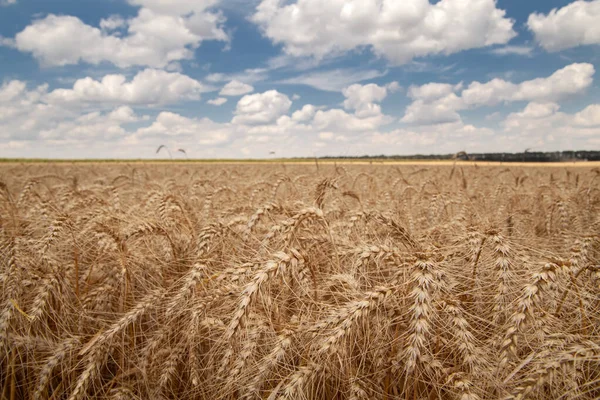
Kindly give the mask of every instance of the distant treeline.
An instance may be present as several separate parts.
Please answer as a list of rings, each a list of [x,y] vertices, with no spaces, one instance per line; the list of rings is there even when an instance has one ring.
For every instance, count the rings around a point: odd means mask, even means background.
[[[370,156],[366,155],[362,156],[331,156],[319,157],[326,159],[378,159],[401,160],[452,160],[450,159],[481,161],[518,162],[549,162],[572,161],[600,161],[600,151],[559,151],[557,152],[534,152],[512,153],[469,153],[461,152],[454,154],[435,154],[425,155],[421,154],[411,155],[382,155]]]

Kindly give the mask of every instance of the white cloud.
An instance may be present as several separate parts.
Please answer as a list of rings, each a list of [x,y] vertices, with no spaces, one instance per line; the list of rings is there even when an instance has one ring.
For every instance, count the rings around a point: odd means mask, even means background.
[[[265,62],[269,70],[285,70],[300,71],[312,69],[318,67],[321,63],[317,60],[313,58],[302,57],[294,56],[289,54],[282,53],[270,58]]]
[[[268,70],[264,68],[252,68],[250,69],[245,69],[243,72],[231,74],[221,73],[212,73],[206,76],[205,80],[209,82],[216,83],[232,81],[238,81],[249,84],[256,82],[263,81],[267,79],[268,75]]]
[[[174,62],[192,58],[194,50],[203,40],[213,40],[228,41],[229,39],[222,28],[223,16],[206,11],[183,15],[175,13],[161,13],[149,8],[141,8],[137,16],[126,21],[122,21],[117,17],[101,20],[99,28],[86,24],[75,16],[60,16],[51,14],[42,19],[36,20],[15,36],[14,47],[23,52],[30,52],[41,64],[49,66],[61,66],[83,62],[94,64],[109,62],[123,68],[139,65],[163,68]],[[109,31],[127,26],[127,34],[122,37]]]
[[[13,81],[3,85],[0,89],[0,139],[12,141],[27,141],[36,139],[35,143],[39,145],[45,143],[88,142],[94,140],[120,137],[124,137],[128,132],[120,125],[144,120],[129,107],[121,106],[109,111],[95,111],[83,113],[80,107],[57,103],[48,102],[47,84],[41,85],[29,90],[23,82]]]
[[[268,90],[270,91],[245,96],[240,99],[236,107],[235,116],[232,121],[232,123],[253,125],[256,124],[267,124],[276,120],[281,116],[287,113],[293,102],[285,95],[275,90]]]
[[[595,71],[594,65],[587,63],[569,65],[555,72],[547,78],[538,78],[517,84],[510,83],[499,79],[495,79],[485,84],[474,82],[462,92],[462,97],[468,105],[494,105],[504,101],[556,101],[574,94],[582,92],[592,84]]]
[[[462,101],[456,94],[451,93],[446,96],[433,102],[429,102],[422,100],[416,100],[407,107],[401,122],[412,124],[436,124],[460,121],[462,117],[456,112],[464,107]]]
[[[340,135],[333,132],[322,132],[318,134],[318,138],[323,141],[326,142],[348,142],[350,138],[344,135]],[[327,143],[323,143],[321,147],[327,146]]]
[[[502,113],[499,111],[495,111],[485,116],[485,120],[488,121],[497,121],[501,119],[502,117]]]
[[[387,72],[382,72],[375,70],[341,69],[336,69],[332,70],[313,72],[275,82],[281,84],[305,85],[325,91],[339,92],[349,85],[359,82],[385,76]]]
[[[6,83],[0,90],[0,116],[6,106],[19,103],[18,114],[5,112],[7,118],[0,118],[0,141],[11,155],[20,152],[27,155],[44,155],[43,146],[54,146],[54,151],[79,157],[153,155],[152,146],[165,143],[171,147],[180,146],[197,154],[200,150],[204,156],[243,155],[239,149],[245,148],[267,154],[267,147],[287,149],[277,153],[284,155],[284,151],[310,153],[319,136],[320,143],[341,143],[348,144],[390,122],[392,118],[383,114],[378,104],[368,102],[372,107],[370,114],[352,113],[339,109],[327,109],[308,104],[290,115],[291,100],[285,95],[274,90],[245,96],[239,102],[232,122],[218,123],[206,118],[191,118],[171,112],[162,112],[146,126],[132,130],[127,124],[135,123],[139,125],[146,117],[139,116],[129,107],[123,106],[110,111],[83,111],[79,104],[85,102],[81,99],[104,101],[99,107],[105,108],[105,103],[137,99],[132,94],[126,96],[122,93],[137,93],[137,90],[123,90],[122,85],[132,85],[135,78],[127,82],[120,81],[115,84],[109,84],[103,79],[93,82],[91,87],[98,90],[84,90],[76,83],[77,90],[69,89],[75,102],[57,101],[56,92],[51,97],[47,93],[47,86],[28,90],[25,83],[18,81]],[[367,95],[361,98],[366,101],[379,101],[383,98],[380,92],[397,90],[397,84],[373,87],[365,84]],[[157,97],[144,95],[149,101]],[[376,89],[373,94],[368,94],[369,89]],[[88,148],[95,148],[96,152],[88,152]]]
[[[253,86],[244,83],[237,80],[232,80],[223,87],[223,88],[219,93],[219,95],[224,96],[240,96],[251,92],[254,90]]]
[[[26,149],[31,142],[29,141],[24,140],[18,141],[20,140],[16,140],[14,141],[12,140],[4,143],[0,143],[0,149],[7,150],[13,150]],[[4,5],[1,2],[0,5]]]
[[[13,48],[15,47],[15,43],[14,39],[10,38],[6,38],[0,35],[0,46],[4,46],[6,47]]]
[[[50,120],[54,118],[59,118],[61,113],[56,110],[52,106],[40,104],[40,100],[47,94],[48,84],[40,85],[32,90],[27,90],[27,86],[25,82],[17,80],[13,80],[3,84],[0,88],[0,125],[5,124],[4,134],[14,134],[19,131],[33,126],[35,119],[26,117],[29,115],[38,115],[43,116]]]
[[[20,81],[12,81],[0,87],[0,125],[3,121],[7,121],[19,114],[22,113],[23,107],[16,104],[13,99],[19,98],[25,87],[25,84]]]
[[[343,89],[342,94],[347,98],[344,102],[344,108],[352,110],[357,110],[369,103],[381,102],[387,95],[387,89],[372,83],[365,85],[355,84]]]
[[[4,6],[13,5],[17,3],[17,0],[0,0],[0,6]]]
[[[519,86],[503,79],[495,78],[487,82],[483,83],[475,81],[470,84],[461,94],[461,99],[465,106],[469,104],[473,106],[492,106],[508,100],[516,93]]]
[[[316,112],[312,124],[313,128],[319,131],[331,131],[354,134],[358,133],[371,132],[376,130],[381,126],[393,122],[392,118],[383,114],[379,105],[372,104],[370,112],[362,115],[350,114],[340,109],[320,110]]]
[[[569,65],[555,72],[551,76],[522,82],[517,84],[500,79],[494,79],[485,83],[473,82],[459,94],[454,93],[462,89],[462,84],[453,86],[446,84],[432,83],[418,87],[409,88],[408,95],[415,100],[406,109],[402,122],[414,124],[433,124],[460,121],[458,111],[486,106],[493,106],[505,102],[525,101],[541,103],[555,102],[584,91],[592,84],[595,71],[592,64],[584,63]]]
[[[540,118],[544,118],[552,115],[557,112],[560,108],[559,104],[553,103],[540,103],[532,102],[527,105],[523,111],[516,113],[512,113],[510,117],[524,118],[533,119]]]
[[[309,104],[304,105],[301,109],[294,112],[290,118],[286,116],[281,117],[277,120],[277,124],[280,128],[285,125],[285,129],[299,129],[299,123],[304,123],[309,132],[318,132],[320,139],[327,140],[335,137],[339,141],[345,140],[345,134],[357,135],[361,133],[370,132],[393,121],[393,118],[382,113],[379,103],[391,92],[397,91],[400,87],[397,82],[392,82],[384,86],[373,84],[362,85],[358,84],[351,85],[341,90],[345,97],[344,108],[353,111],[353,114],[341,109],[326,109]]]
[[[341,109],[328,109],[310,104],[305,104],[301,109],[294,112],[291,116],[285,115],[289,107],[287,101],[283,100],[285,107],[278,107],[271,99],[275,97],[275,92],[267,96],[268,92],[258,95],[247,96],[241,100],[245,108],[252,109],[252,118],[240,118],[240,105],[232,122],[239,124],[256,124],[258,119],[262,125],[245,128],[246,134],[257,140],[266,136],[317,135],[323,140],[345,141],[348,136],[356,137],[366,133],[375,131],[382,126],[392,122],[393,118],[382,113],[380,105],[375,103],[382,101],[390,92],[399,90],[399,86],[395,81],[384,86],[379,86],[374,84],[362,85],[352,85],[343,90],[346,100],[345,105],[348,110],[352,110],[353,114]],[[268,117],[263,117],[264,110],[271,112]],[[270,119],[272,122],[263,122]],[[278,109],[282,112],[274,112]],[[260,114],[260,118],[254,117]]]
[[[130,106],[121,106],[105,111],[85,111],[75,103],[50,102],[46,84],[30,89],[22,81],[12,81],[0,86],[0,147],[13,155],[45,157],[52,156],[87,157],[126,157],[152,155],[153,151],[147,147],[154,147],[157,141],[184,143],[188,150],[200,145],[208,148],[226,143],[235,131],[230,123],[221,124],[205,119],[188,118],[172,113],[160,113],[149,126],[136,129],[127,124],[141,124],[150,117],[137,114]]]
[[[214,122],[207,118],[190,118],[171,112],[161,112],[153,123],[148,127],[141,128],[136,131],[134,136],[136,140],[146,137],[176,137],[194,143],[201,145],[215,145],[227,142],[231,134],[231,130],[227,124],[221,124]]]
[[[287,115],[282,115],[273,122],[268,124],[252,125],[236,125],[237,130],[242,137],[244,137],[244,141],[252,142],[253,141],[266,142],[275,138],[288,137],[295,135],[304,134],[312,132],[312,128],[308,125],[299,123],[291,118]]]
[[[118,15],[111,15],[109,18],[101,20],[99,25],[102,30],[107,32],[116,30],[124,27],[127,25],[127,21],[122,17]]]
[[[583,110],[575,114],[574,121],[575,125],[585,127],[596,127],[600,128],[600,104],[593,104],[588,106]]]
[[[223,15],[219,12],[215,13],[207,12],[198,12],[191,14],[184,17],[185,21],[185,26],[195,35],[202,40],[216,40],[226,42],[227,44],[225,48],[229,48],[231,39],[225,31],[224,27],[225,19]]]
[[[392,82],[385,86],[380,86],[371,83],[366,85],[354,84],[342,90],[342,93],[346,98],[343,104],[345,109],[350,110],[354,110],[356,115],[360,117],[367,117],[380,115],[381,111],[379,106],[375,104],[384,100],[387,96],[389,91],[397,91],[400,87],[397,82]]]
[[[389,83],[385,85],[385,86],[389,93],[394,93],[403,90],[403,88],[397,81],[393,81]]]
[[[26,83],[22,81],[17,80],[13,80],[3,84],[0,88],[0,103],[5,102],[9,102],[16,98],[24,92],[26,88]]]
[[[48,102],[78,102],[101,103],[140,104],[148,105],[173,103],[186,100],[200,100],[200,93],[210,90],[201,83],[185,75],[154,69],[146,69],[138,73],[131,81],[127,82],[127,77],[119,74],[105,75],[100,82],[89,77],[77,80],[71,89],[56,89],[48,95]]]
[[[124,137],[128,132],[121,126],[121,124],[135,122],[141,119],[135,114],[131,108],[124,106],[107,113],[95,112],[85,114],[73,120],[69,120],[62,122],[50,129],[42,130],[39,135],[40,138],[46,140],[56,140],[63,141],[76,139],[85,140],[89,140],[95,138],[103,138],[103,139]]]
[[[131,5],[143,7],[162,14],[171,15],[185,15],[191,13],[202,12],[209,8],[218,4],[220,0],[127,0]]]
[[[537,42],[545,49],[549,51],[554,52],[577,46],[586,45],[600,44],[600,29],[598,22],[600,19],[600,0],[586,1],[579,0],[571,3],[559,9],[553,9],[550,13],[546,15],[538,13],[534,13],[529,16],[527,24],[529,28],[533,33]]]
[[[494,130],[487,128],[480,128],[469,124],[465,125],[461,122],[440,124],[418,127],[397,129],[389,132],[375,132],[364,139],[365,145],[363,153],[370,154],[384,153],[389,154],[428,154],[455,153],[459,151],[494,151],[494,146],[486,146],[494,136]]]
[[[455,85],[446,84],[442,83],[430,83],[420,86],[411,85],[408,90],[408,95],[411,99],[416,100],[422,100],[428,102],[442,98],[462,88],[462,83]]]
[[[109,120],[116,121],[123,123],[130,123],[135,122],[140,120],[140,119],[129,106],[122,106],[109,113],[107,117]]]
[[[307,121],[311,120],[314,116],[317,110],[317,108],[313,105],[309,104],[302,106],[302,109],[295,111],[292,115],[292,120],[299,122]]]
[[[495,55],[502,56],[509,55],[532,56],[533,48],[529,46],[524,46],[508,45],[502,47],[496,48],[490,51],[490,53]]]
[[[275,43],[283,44],[285,53],[295,56],[313,56],[319,59],[363,47],[370,47],[375,54],[384,57],[397,64],[406,63],[416,57],[437,54],[449,54],[468,49],[506,43],[516,35],[513,29],[513,21],[505,17],[505,11],[498,9],[494,0],[442,1],[432,4],[427,0],[400,1],[396,0],[333,0],[325,2],[318,0],[302,0],[292,3],[275,0],[262,0],[251,20],[261,27],[265,35]]]
[[[191,84],[171,84],[179,75],[161,71],[157,81],[141,79],[138,83],[135,77],[107,82],[106,78],[81,80],[67,90],[72,101],[59,101],[56,90],[49,94],[47,84],[32,88],[22,81],[8,81],[0,86],[0,148],[7,157],[48,155],[86,157],[152,157],[158,144],[167,144],[171,149],[184,148],[191,157],[265,157],[274,149],[278,156],[313,155],[448,153],[459,151],[521,151],[527,147],[549,150],[572,148],[596,148],[600,134],[600,105],[594,104],[572,114],[560,112],[559,101],[589,86],[592,71],[580,66],[570,66],[548,77],[519,83],[505,82],[476,88],[508,101],[530,101],[524,108],[507,116],[496,130],[463,123],[458,112],[489,104],[497,104],[484,95],[471,96],[471,104],[464,99],[464,94],[472,85],[437,83],[409,87],[406,94],[414,101],[408,108],[405,117],[422,124],[398,129],[389,125],[395,118],[384,113],[380,104],[391,92],[399,90],[397,83],[351,85],[342,90],[345,97],[344,107],[336,108],[307,104],[290,113],[292,102],[286,95],[274,90],[244,96],[238,103],[231,122],[215,122],[208,118],[186,116],[173,112],[161,112],[152,117],[143,115],[136,107],[159,104],[169,98],[175,101],[198,95],[181,90]],[[425,118],[438,121],[435,125],[423,125]],[[571,89],[567,90],[560,83],[563,79]],[[507,83],[514,94],[508,93],[504,88]]]
[[[518,135],[519,139],[518,145],[522,147],[534,147],[542,149],[552,148],[557,149],[579,149],[590,145],[594,138],[600,137],[600,104],[593,104],[574,114],[569,114],[559,111],[558,104],[542,104],[530,103],[522,111],[509,114],[503,122],[504,132],[511,137]]]
[[[228,99],[221,97],[218,98],[212,99],[207,101],[207,103],[212,105],[219,106],[220,106],[226,103]]]
[[[462,100],[454,93],[462,88],[462,82],[456,85],[440,83],[430,83],[420,86],[411,86],[408,90],[408,96],[414,100],[406,109],[405,114],[401,121],[405,123],[416,124],[436,124],[460,121],[460,116],[456,111],[462,108]]]

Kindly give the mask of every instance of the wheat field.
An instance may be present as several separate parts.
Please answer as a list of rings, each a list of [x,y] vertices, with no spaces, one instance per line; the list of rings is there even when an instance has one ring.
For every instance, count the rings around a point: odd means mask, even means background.
[[[451,165],[268,165],[136,164],[0,164],[0,302],[0,387],[3,399],[459,399],[600,399],[600,168]]]

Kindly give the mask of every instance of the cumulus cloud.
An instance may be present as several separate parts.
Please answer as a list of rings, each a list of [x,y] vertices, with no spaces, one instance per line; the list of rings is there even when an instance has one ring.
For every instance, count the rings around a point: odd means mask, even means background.
[[[313,105],[309,104],[302,106],[302,109],[295,111],[292,115],[292,120],[300,122],[307,121],[311,120],[314,116],[318,108]]]
[[[100,20],[100,28],[104,31],[113,31],[124,27],[127,25],[127,21],[122,17],[119,15],[113,15],[108,18]]]
[[[218,4],[220,0],[139,0],[127,0],[131,5],[138,6],[149,9],[162,14],[173,15],[185,15],[190,13],[201,12],[205,11],[205,10]]]
[[[334,140],[341,141],[348,135],[356,135],[366,132],[370,132],[393,121],[393,118],[382,113],[380,103],[389,93],[401,89],[396,81],[383,86],[372,84],[363,85],[357,84],[351,85],[341,90],[345,97],[344,106],[345,110],[333,108],[319,107],[308,103],[292,114],[291,118],[287,115],[282,115],[278,117],[275,125],[259,126],[249,131],[259,130],[263,133],[268,132],[272,134],[278,131],[310,132],[318,135],[320,140]]]
[[[356,115],[360,117],[367,117],[380,115],[381,113],[380,107],[376,104],[384,100],[390,91],[393,92],[399,90],[400,86],[397,82],[393,82],[385,86],[379,86],[375,84],[359,85],[361,84],[354,84],[342,90],[342,93],[346,98],[343,104],[345,109],[350,110],[354,110]]]
[[[309,124],[299,123],[291,118],[287,115],[282,115],[273,122],[268,124],[248,125],[235,125],[236,128],[240,135],[244,137],[244,141],[254,142],[252,141],[265,142],[276,138],[287,137],[293,135],[309,133],[312,129]]]
[[[212,105],[219,106],[220,106],[226,103],[228,99],[221,97],[218,98],[212,99],[207,101],[207,103]]]
[[[219,123],[206,118],[193,118],[172,112],[161,112],[145,126],[133,129],[130,124],[139,125],[151,117],[138,115],[131,107],[150,105],[196,95],[175,88],[191,88],[192,84],[164,84],[150,80],[146,86],[143,72],[127,81],[122,75],[109,75],[99,80],[88,78],[77,81],[71,89],[58,89],[48,93],[47,86],[31,89],[23,81],[12,81],[0,86],[0,138],[2,143],[12,143],[9,151],[23,151],[28,140],[38,144],[45,143],[72,149],[81,149],[84,144],[104,149],[92,154],[81,152],[76,155],[99,156],[100,152],[114,156],[119,147],[135,150],[135,155],[158,142],[170,143],[193,149],[199,145],[206,149],[217,146],[234,146],[242,141],[246,149],[274,142],[296,143],[297,151],[308,151],[314,143],[346,143],[368,132],[373,132],[394,119],[382,113],[379,103],[388,93],[400,89],[395,82],[384,86],[370,84],[346,88],[349,111],[306,104],[300,109],[290,114],[292,101],[284,94],[274,90],[245,96],[240,99],[231,122]],[[83,111],[95,107],[104,109],[107,104],[121,105],[109,111]],[[160,77],[174,79],[180,75],[160,70]],[[309,147],[302,149],[297,147],[299,138],[306,138]],[[109,152],[108,147],[98,142],[109,139],[114,145]],[[148,91],[147,87],[154,88],[154,92]]]
[[[462,82],[456,85],[452,85],[443,83],[430,83],[419,86],[411,85],[408,90],[408,95],[411,99],[416,100],[421,100],[427,102],[433,101],[446,96],[462,88]]]
[[[321,90],[326,91],[339,92],[349,85],[367,80],[378,78],[386,75],[386,71],[382,72],[377,70],[340,69],[312,72],[275,82],[280,84],[305,85]]]
[[[322,154],[376,154],[439,153],[460,151],[492,151],[497,149],[519,151],[527,147],[545,149],[590,148],[600,135],[600,105],[593,104],[571,114],[560,111],[559,101],[590,86],[593,71],[583,65],[573,64],[548,77],[519,83],[510,82],[472,85],[437,83],[409,87],[406,94],[412,101],[405,115],[405,119],[416,121],[414,125],[399,128],[390,124],[396,119],[384,113],[380,104],[393,92],[400,89],[398,83],[350,85],[340,90],[344,96],[343,107],[333,107],[305,104],[291,112],[292,101],[286,95],[275,90],[243,96],[238,102],[232,120],[223,122],[166,111],[155,113],[150,109],[151,116],[142,115],[136,107],[197,98],[201,93],[191,89],[192,83],[178,81],[184,75],[148,69],[129,79],[119,75],[110,75],[98,80],[88,78],[77,81],[72,88],[55,90],[49,93],[47,85],[33,87],[20,80],[7,81],[0,86],[0,147],[7,156],[45,156],[48,146],[53,146],[57,154],[83,157],[138,156],[151,156],[158,144],[184,148],[196,157],[218,157],[265,156],[273,149],[280,156]],[[500,102],[527,101],[527,105],[503,119],[495,130],[464,123],[460,118],[459,111],[496,103],[489,98],[500,97]],[[438,121],[434,125],[423,123],[426,119]]]
[[[456,111],[463,108],[463,101],[454,93],[462,88],[462,83],[454,85],[439,83],[429,83],[421,86],[411,86],[408,90],[408,95],[413,101],[406,109],[405,113],[401,121],[405,123],[414,124],[436,124],[460,121],[460,116]]]
[[[405,113],[400,122],[412,124],[436,124],[460,121],[461,118],[457,111],[464,108],[463,102],[456,94],[451,93],[446,96],[431,102],[423,100],[417,100],[412,103],[406,108]]]
[[[529,16],[527,24],[529,28],[533,33],[537,42],[547,51],[554,52],[583,45],[589,45],[600,44],[600,29],[598,25],[600,18],[600,0],[586,1],[579,0],[571,3],[559,9],[553,9],[547,14],[534,13]]]
[[[485,147],[487,142],[494,137],[494,131],[489,128],[478,127],[457,121],[450,123],[417,127],[396,129],[389,132],[374,132],[365,141],[371,145],[367,147],[373,154],[373,149],[391,149],[384,153],[407,154],[424,153],[428,154],[435,153],[454,153],[461,150],[474,151],[490,151],[493,147]],[[468,143],[468,147],[463,147]]]
[[[592,104],[575,114],[561,113],[559,105],[551,103],[544,104],[530,103],[521,111],[509,114],[503,122],[504,132],[512,137],[519,136],[519,146],[524,147],[534,146],[547,149],[577,149],[593,143],[594,138],[600,137],[600,104]]]
[[[560,109],[559,105],[555,103],[542,103],[532,102],[527,105],[523,111],[515,113],[510,114],[511,118],[520,118],[533,119],[549,117],[555,113]]]
[[[334,131],[344,133],[372,132],[382,126],[392,122],[393,118],[383,114],[379,105],[373,104],[371,109],[368,115],[360,115],[348,113],[340,109],[320,110],[316,112],[311,125],[318,131]]]
[[[600,128],[600,104],[593,104],[588,106],[580,112],[576,113],[574,117],[574,121],[575,125],[579,126],[588,127],[596,127]]]
[[[219,95],[224,96],[240,96],[251,92],[254,90],[253,86],[244,83],[237,80],[232,80],[223,87],[223,88],[219,93]]]
[[[531,56],[533,52],[533,47],[527,46],[522,46],[508,45],[510,46],[505,46],[493,49],[489,53],[500,56],[512,55],[527,56]]]
[[[263,81],[268,78],[268,70],[264,68],[250,68],[242,71],[242,72],[230,74],[224,73],[212,73],[206,76],[205,80],[209,82],[216,83],[235,81],[243,82],[249,84],[256,82]]]
[[[127,132],[120,125],[141,121],[143,117],[138,116],[130,107],[124,106],[117,107],[109,111],[82,112],[80,107],[71,107],[66,104],[48,102],[48,85],[46,84],[29,89],[24,81],[12,81],[0,86],[0,133],[0,139],[9,140],[26,141],[36,139],[43,143],[48,141],[59,142],[87,141],[97,138],[110,138],[124,136]]]
[[[125,76],[120,74],[105,75],[99,82],[89,77],[77,80],[71,89],[56,89],[48,95],[48,102],[77,102],[100,103],[142,104],[147,105],[173,103],[186,100],[199,100],[201,93],[210,90],[201,83],[183,74],[153,69],[147,69],[139,72],[129,83]]]
[[[472,83],[462,94],[467,104],[482,105],[493,105],[503,101],[556,101],[583,91],[592,84],[595,71],[594,66],[588,63],[570,64],[555,72],[549,77],[535,79],[516,84],[496,79],[484,84],[477,82]]]
[[[347,109],[351,109],[355,110],[360,108],[369,103],[381,102],[387,95],[387,88],[372,84],[363,85],[355,84],[344,89],[342,92],[346,99],[343,106]]]
[[[555,102],[565,98],[585,91],[592,83],[595,70],[592,64],[583,63],[569,65],[555,72],[551,76],[522,82],[517,84],[497,78],[484,83],[474,82],[457,94],[462,89],[462,84],[453,86],[446,84],[433,83],[417,87],[409,88],[408,95],[415,100],[406,109],[402,122],[417,124],[431,124],[452,122],[461,120],[458,111],[486,106],[493,106],[506,102],[525,101],[542,103]]]
[[[76,139],[91,140],[89,139],[100,138],[106,139],[124,137],[128,132],[121,125],[127,123],[135,122],[141,119],[133,111],[132,109],[126,106],[122,106],[112,111],[104,113],[100,112],[96,112],[88,113],[74,119],[61,122],[54,127],[49,129],[45,129],[40,132],[39,137],[44,140],[65,141]]]
[[[150,126],[138,129],[135,133],[135,137],[175,137],[192,138],[195,143],[202,145],[214,145],[224,143],[229,139],[231,132],[227,125],[214,122],[207,118],[190,118],[171,112],[161,112]]]
[[[250,125],[259,124],[267,124],[272,122],[289,111],[292,102],[286,95],[274,90],[245,96],[240,99],[235,110],[235,116],[232,121],[233,123]]]
[[[384,57],[396,64],[404,64],[416,57],[438,54],[449,54],[468,49],[506,43],[516,35],[512,20],[505,17],[505,11],[497,8],[494,0],[441,1],[433,4],[426,0],[399,1],[395,0],[357,0],[353,1],[335,0],[324,2],[317,0],[300,0],[292,3],[275,0],[262,0],[251,20],[260,26],[265,36],[277,44],[283,44],[285,52],[293,56],[312,56],[320,59],[332,54],[338,54],[368,46],[376,55]]]
[[[134,113],[133,109],[128,106],[122,106],[115,109],[109,113],[107,117],[109,120],[116,121],[122,123],[131,123],[139,121],[141,119]]]
[[[3,127],[4,135],[15,135],[20,131],[35,128],[36,118],[26,118],[30,115],[35,116],[44,117],[50,120],[61,117],[63,113],[56,110],[53,106],[40,103],[41,99],[47,94],[48,84],[41,85],[29,91],[25,82],[18,80],[13,80],[3,84],[0,88],[0,127]]]
[[[174,62],[192,58],[194,50],[205,40],[213,40],[228,41],[229,39],[222,27],[224,20],[220,14],[198,9],[190,11],[191,6],[176,8],[167,13],[166,7],[141,8],[136,16],[126,21],[117,16],[102,20],[99,28],[87,24],[76,17],[66,15],[62,16],[51,14],[42,19],[36,20],[16,35],[13,42],[15,48],[21,51],[31,53],[41,64],[49,66],[61,66],[83,62],[94,64],[109,62],[119,67],[144,66],[163,68]],[[126,35],[121,35],[110,33],[116,29],[126,27]],[[185,9],[190,12],[180,14],[176,11]],[[152,2],[132,2],[141,5]]]
[[[146,126],[139,128],[151,117],[138,114],[131,106],[122,105],[106,110],[106,104],[98,105],[102,110],[88,111],[71,102],[59,102],[49,97],[47,84],[29,89],[23,81],[10,81],[0,86],[0,146],[12,155],[47,157],[49,148],[53,148],[53,154],[59,156],[84,157],[128,157],[154,154],[146,146],[154,146],[156,141],[173,140],[192,148],[199,145],[211,147],[225,143],[235,131],[230,123],[217,123],[205,118],[190,118],[173,113],[165,112],[160,113]],[[115,96],[122,99],[120,86]],[[102,90],[99,98],[106,98]]]
[[[3,84],[0,88],[0,103],[5,102],[9,102],[14,99],[20,95],[25,91],[26,87],[26,83],[22,81],[17,80],[13,80]]]
[[[4,6],[13,5],[17,3],[17,0],[0,0],[0,6]]]

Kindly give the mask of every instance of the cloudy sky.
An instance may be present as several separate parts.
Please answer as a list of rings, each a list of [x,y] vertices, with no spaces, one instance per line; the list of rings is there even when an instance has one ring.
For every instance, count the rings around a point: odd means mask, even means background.
[[[272,150],[279,156],[302,156],[476,152],[539,150],[600,149],[600,0],[584,1],[531,0],[151,0],[0,0],[0,157],[89,158],[154,158],[157,146],[164,144],[179,158],[183,147],[191,158],[266,158]]]

